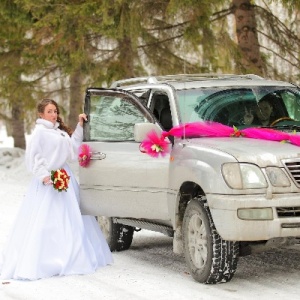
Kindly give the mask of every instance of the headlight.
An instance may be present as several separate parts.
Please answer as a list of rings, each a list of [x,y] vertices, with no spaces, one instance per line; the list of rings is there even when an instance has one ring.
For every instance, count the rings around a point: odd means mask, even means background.
[[[277,167],[267,167],[266,169],[266,173],[271,183],[274,187],[287,187],[291,185],[290,182],[290,181],[286,175],[283,170]]]
[[[228,186],[234,189],[247,189],[266,188],[267,184],[266,180],[260,168],[254,164],[238,163],[227,163],[222,166],[222,174],[224,179]]]

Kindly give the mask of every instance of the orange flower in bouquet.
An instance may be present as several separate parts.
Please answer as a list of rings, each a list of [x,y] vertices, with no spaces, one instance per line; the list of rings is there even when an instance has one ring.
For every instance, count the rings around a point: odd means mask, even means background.
[[[53,184],[54,190],[55,188],[58,192],[67,191],[69,183],[70,177],[66,171],[65,169],[56,169],[58,170],[51,171],[51,180]]]

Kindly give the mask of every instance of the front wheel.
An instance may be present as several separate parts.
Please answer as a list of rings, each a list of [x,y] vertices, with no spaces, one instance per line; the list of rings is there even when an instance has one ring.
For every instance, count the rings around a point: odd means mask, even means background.
[[[121,224],[113,222],[113,218],[109,217],[99,216],[98,215],[97,220],[102,232],[104,235],[106,239],[111,251],[120,251],[129,249],[131,245],[133,238],[134,231],[134,227]]]
[[[231,280],[237,268],[238,256],[238,243],[224,240],[220,237],[216,230],[208,207],[205,200],[197,198],[190,201],[186,209],[183,221],[183,230],[184,252],[186,262],[191,274],[195,280],[201,283],[213,284],[223,282],[227,282]]]

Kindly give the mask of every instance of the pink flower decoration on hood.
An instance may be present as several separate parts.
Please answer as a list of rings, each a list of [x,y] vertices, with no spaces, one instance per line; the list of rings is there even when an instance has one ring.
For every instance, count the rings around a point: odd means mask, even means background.
[[[148,134],[146,139],[141,143],[141,146],[145,153],[146,153],[153,157],[158,157],[159,155],[164,156],[168,153],[169,153],[169,149],[168,145],[171,144],[165,139],[164,135],[158,137],[157,132],[153,131]]]

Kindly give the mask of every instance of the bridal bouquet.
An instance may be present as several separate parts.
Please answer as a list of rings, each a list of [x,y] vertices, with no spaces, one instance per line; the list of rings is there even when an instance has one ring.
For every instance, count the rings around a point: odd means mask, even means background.
[[[63,169],[59,169],[51,171],[51,180],[53,184],[53,188],[57,190],[58,192],[67,191],[69,183],[70,176],[68,174],[65,169],[61,168]]]

